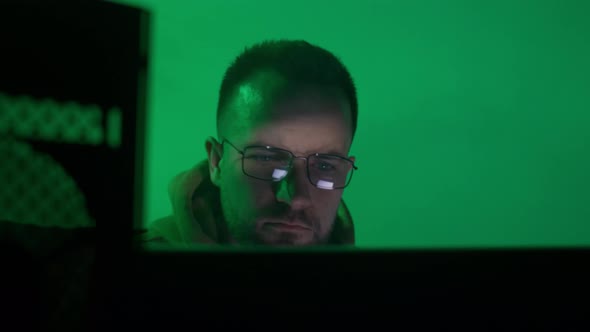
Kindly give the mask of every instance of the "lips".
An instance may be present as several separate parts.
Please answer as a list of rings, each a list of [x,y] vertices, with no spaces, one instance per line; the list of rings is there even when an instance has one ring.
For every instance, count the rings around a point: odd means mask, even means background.
[[[274,227],[287,230],[310,230],[312,229],[308,226],[302,223],[290,222],[270,222],[266,224],[271,227]]]

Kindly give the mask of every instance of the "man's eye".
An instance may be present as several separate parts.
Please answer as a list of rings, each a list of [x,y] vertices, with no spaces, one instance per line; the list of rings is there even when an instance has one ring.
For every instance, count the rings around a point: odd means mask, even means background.
[[[253,155],[248,158],[257,161],[278,161],[280,158],[276,156],[268,155]]]
[[[315,165],[316,170],[317,169],[323,171],[331,171],[335,170],[335,167],[331,164],[324,162],[320,162]]]

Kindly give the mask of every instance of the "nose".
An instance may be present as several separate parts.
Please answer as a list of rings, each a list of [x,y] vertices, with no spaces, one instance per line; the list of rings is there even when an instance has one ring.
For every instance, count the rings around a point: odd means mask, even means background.
[[[285,203],[291,206],[292,209],[297,210],[306,208],[311,205],[310,190],[310,184],[307,176],[306,163],[304,158],[297,158],[293,160],[293,164],[287,176],[281,181],[277,183],[276,195],[277,201]]]

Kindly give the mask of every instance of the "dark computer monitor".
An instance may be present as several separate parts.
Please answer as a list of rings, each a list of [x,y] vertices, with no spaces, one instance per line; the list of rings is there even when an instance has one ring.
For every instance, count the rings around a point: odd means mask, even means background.
[[[13,1],[0,4],[0,183],[0,220],[50,227],[72,228],[100,226],[101,230],[117,229],[120,234],[128,234],[133,225],[140,227],[142,219],[144,138],[146,117],[146,87],[148,66],[149,14],[144,10],[108,2],[88,1]]]
[[[519,249],[413,249],[383,250],[326,248],[312,249],[217,248],[209,250],[182,250],[146,252],[135,255],[110,288],[117,295],[104,303],[101,318],[106,327],[116,325],[137,329],[180,329],[184,328],[226,330],[232,329],[309,330],[318,331],[379,329],[413,331],[435,330],[472,331],[576,330],[587,325],[584,303],[588,295],[586,262],[590,256],[588,250],[539,248]]]

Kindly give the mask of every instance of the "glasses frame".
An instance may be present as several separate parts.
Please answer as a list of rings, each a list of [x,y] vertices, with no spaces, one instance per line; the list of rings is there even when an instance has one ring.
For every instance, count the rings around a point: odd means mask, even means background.
[[[287,152],[290,156],[289,163],[289,172],[293,165],[293,161],[297,159],[301,159],[305,160],[306,168],[306,174],[309,182],[315,187],[319,189],[326,190],[330,190],[343,189],[347,187],[350,183],[352,179],[354,173],[358,168],[353,161],[348,158],[338,155],[317,153],[311,154],[305,157],[301,156],[297,156],[288,150],[270,146],[258,145],[248,146],[241,150],[239,149],[233,144],[231,142],[224,138],[221,143],[222,147],[226,142],[232,147],[241,155],[242,171],[246,176],[260,180],[265,181],[272,182],[276,182],[269,179],[261,178],[248,174],[245,170],[244,162],[245,156],[245,150],[252,148],[264,148],[268,150]],[[309,164],[309,158],[314,157],[319,157],[321,156],[325,156],[333,158],[337,158],[349,162],[352,166],[350,171],[351,173],[345,185],[340,187],[335,187],[331,189],[320,188],[315,184],[313,182],[310,175]]]

